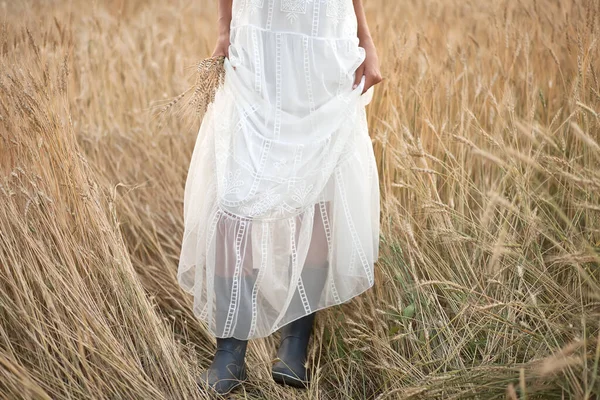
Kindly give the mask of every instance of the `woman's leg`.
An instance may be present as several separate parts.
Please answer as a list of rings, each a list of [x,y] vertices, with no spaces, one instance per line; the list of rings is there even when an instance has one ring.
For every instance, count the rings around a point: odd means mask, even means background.
[[[299,387],[306,387],[309,382],[309,375],[306,365],[308,345],[312,332],[316,311],[312,312],[281,327],[281,340],[277,355],[278,361],[272,366],[272,376],[277,383]],[[315,214],[311,239],[305,263],[301,276],[311,309],[317,309],[323,288],[327,279],[329,249],[326,227],[329,215],[329,203],[315,205]],[[292,305],[297,307],[302,304],[297,290]]]
[[[216,267],[214,279],[214,293],[216,305],[215,320],[217,335],[222,336],[216,338],[217,346],[211,365],[201,376],[202,382],[207,384],[218,393],[223,395],[229,393],[247,379],[245,360],[247,340],[237,339],[233,335],[244,337],[248,334],[252,316],[249,301],[256,276],[253,272],[252,263],[251,224],[249,220],[242,226],[239,221],[233,221],[229,219],[222,219],[217,230],[215,255]],[[232,287],[237,278],[237,310],[230,310]],[[241,242],[235,242],[241,228],[244,232]],[[234,276],[236,265],[241,268],[239,272],[239,277]]]

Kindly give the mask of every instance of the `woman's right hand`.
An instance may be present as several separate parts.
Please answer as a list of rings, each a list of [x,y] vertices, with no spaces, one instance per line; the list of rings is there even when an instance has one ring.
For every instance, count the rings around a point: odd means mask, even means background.
[[[212,56],[214,57],[223,56],[229,59],[229,55],[230,37],[229,32],[224,33],[220,33],[218,38]]]

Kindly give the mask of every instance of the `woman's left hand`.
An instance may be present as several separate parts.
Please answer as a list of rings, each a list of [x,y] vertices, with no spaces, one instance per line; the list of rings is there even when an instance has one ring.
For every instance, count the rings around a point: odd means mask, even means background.
[[[355,81],[353,87],[354,90],[359,84],[364,74],[365,77],[365,84],[362,93],[363,94],[372,86],[381,82],[382,78],[379,67],[379,61],[374,43],[370,39],[358,44],[365,49],[366,55],[365,59],[355,72]]]

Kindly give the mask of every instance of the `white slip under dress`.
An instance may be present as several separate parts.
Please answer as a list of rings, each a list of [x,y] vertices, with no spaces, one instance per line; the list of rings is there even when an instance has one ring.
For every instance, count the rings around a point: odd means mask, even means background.
[[[320,309],[343,303],[374,286],[374,263],[378,259],[380,203],[377,167],[368,130],[365,107],[372,99],[372,87],[363,95],[364,77],[358,87],[353,89],[355,72],[366,57],[357,37],[357,20],[352,0],[233,0],[229,55],[225,60],[225,79],[208,108],[201,125],[191,159],[184,194],[184,232],[177,276],[182,289],[194,296],[193,311],[214,336],[247,339],[266,337],[287,323]]]

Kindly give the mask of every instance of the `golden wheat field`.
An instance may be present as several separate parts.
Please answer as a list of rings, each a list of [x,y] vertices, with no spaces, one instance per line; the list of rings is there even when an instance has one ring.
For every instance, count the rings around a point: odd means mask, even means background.
[[[363,0],[384,76],[367,111],[380,177],[382,215],[381,250],[374,287],[349,303],[318,312],[310,357],[315,382],[307,392],[275,385],[269,373],[278,335],[250,342],[248,350],[249,382],[231,397],[242,399],[594,399],[600,397],[600,4],[595,0]],[[216,0],[4,0],[0,8],[0,399],[207,399],[194,382],[211,359],[215,341],[191,312],[192,298],[178,289],[176,274],[183,223],[183,188],[201,117],[173,106],[163,114],[157,112],[193,84],[195,65],[211,53],[216,37]]]

